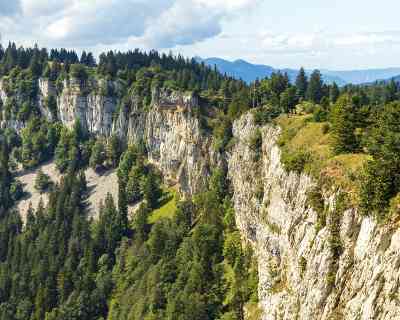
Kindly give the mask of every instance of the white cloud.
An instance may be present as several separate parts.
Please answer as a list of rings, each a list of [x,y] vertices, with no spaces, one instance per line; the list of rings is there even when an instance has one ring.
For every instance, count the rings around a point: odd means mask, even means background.
[[[221,22],[227,17],[256,3],[258,0],[165,0],[65,0],[21,0],[20,6],[13,8],[9,5],[0,4],[0,31],[6,39],[39,42],[44,45],[63,46],[76,46],[89,47],[105,45],[121,44],[128,41],[133,44],[157,48],[171,48],[177,45],[191,44],[218,35],[221,31]]]
[[[263,33],[256,35],[242,35],[242,37],[252,38],[255,43],[260,43],[260,45],[265,52],[280,54],[284,53],[289,54],[307,53],[314,54],[321,54],[335,50],[351,50],[355,49],[362,50],[374,50],[385,49],[391,45],[400,44],[400,30],[399,31],[367,32],[340,34],[328,33],[320,31],[309,33],[276,34],[268,33]]]
[[[376,46],[390,44],[400,44],[400,30],[396,31],[372,32],[365,32],[356,34],[344,35],[337,37],[333,42],[334,45],[346,47],[347,46]]]

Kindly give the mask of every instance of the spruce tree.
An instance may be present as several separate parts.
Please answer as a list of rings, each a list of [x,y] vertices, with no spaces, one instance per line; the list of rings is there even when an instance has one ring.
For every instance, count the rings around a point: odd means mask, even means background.
[[[99,139],[100,140],[97,140],[92,149],[91,155],[90,157],[89,164],[92,169],[96,171],[100,169],[99,168],[103,167],[104,161],[106,160],[106,156],[105,149],[103,142]]]
[[[336,102],[339,97],[340,93],[338,85],[337,86],[336,82],[333,82],[329,89],[329,96],[330,100],[332,103],[336,103]]]
[[[142,187],[141,187],[144,198],[149,208],[153,209],[157,207],[158,205],[158,201],[162,194],[162,191],[159,186],[159,182],[155,174],[150,171],[147,176],[145,176],[142,182]]]
[[[308,82],[307,77],[305,71],[303,67],[301,67],[298,74],[296,78],[295,84],[297,89],[297,94],[300,100],[301,99],[305,99],[308,85]]]
[[[308,84],[306,96],[309,101],[311,101],[315,103],[319,103],[321,100],[323,96],[323,83],[321,74],[319,70],[314,70],[310,77],[310,80]]]
[[[353,152],[358,149],[358,143],[355,134],[355,122],[356,110],[352,100],[350,96],[346,95],[339,98],[337,102],[334,106],[332,110],[330,119],[332,123],[332,132],[334,139],[334,151],[338,154],[342,153]]]

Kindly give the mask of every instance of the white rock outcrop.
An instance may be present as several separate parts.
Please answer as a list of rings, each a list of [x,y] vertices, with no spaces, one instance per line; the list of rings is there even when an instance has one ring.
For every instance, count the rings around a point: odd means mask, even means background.
[[[233,133],[237,143],[228,157],[229,175],[233,185],[234,194],[233,198],[238,226],[246,240],[251,242],[258,256],[259,272],[259,297],[264,311],[263,320],[282,319],[346,319],[351,320],[400,319],[399,281],[400,277],[400,230],[396,227],[379,226],[372,218],[360,216],[355,208],[344,211],[337,221],[340,241],[342,249],[340,255],[335,255],[330,248],[329,220],[324,228],[316,229],[317,213],[307,205],[307,192],[316,185],[308,175],[285,171],[280,161],[280,150],[276,143],[280,129],[270,125],[260,129],[255,125],[251,114],[247,114],[234,123]],[[258,159],[249,145],[250,138],[257,129],[261,130],[263,139],[261,155]],[[333,212],[337,200],[333,196],[324,198],[327,207]]]

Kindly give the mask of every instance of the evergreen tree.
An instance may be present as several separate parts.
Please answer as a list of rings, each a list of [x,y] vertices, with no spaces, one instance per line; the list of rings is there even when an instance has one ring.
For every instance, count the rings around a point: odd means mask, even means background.
[[[161,197],[162,193],[162,191],[159,186],[159,179],[157,179],[156,175],[150,171],[142,180],[141,187],[144,199],[146,202],[148,207],[152,209],[156,208],[158,205],[159,198]]]
[[[330,87],[329,92],[329,96],[330,100],[332,103],[336,103],[336,102],[339,97],[340,93],[338,85],[337,85],[335,81]]]
[[[307,90],[308,86],[308,81],[307,76],[303,67],[302,66],[296,78],[295,85],[297,89],[297,94],[300,100],[301,99],[305,99],[306,97]]]
[[[340,153],[353,152],[358,149],[358,142],[355,135],[355,124],[356,109],[350,96],[346,95],[340,97],[337,102],[334,106],[332,110],[330,118],[332,123],[332,131],[334,139],[334,151],[339,154]]]
[[[39,51],[37,47],[35,47],[33,56],[32,57],[30,63],[30,69],[34,77],[40,77],[42,73],[42,66],[39,55]]]
[[[92,53],[90,52],[89,51],[86,57],[86,65],[89,67],[94,67],[96,66],[96,62],[94,58]]]
[[[294,87],[289,87],[281,94],[280,99],[280,103],[281,107],[285,113],[291,113],[295,108],[298,102],[298,98],[296,94],[296,88]]]
[[[114,166],[114,168],[118,166],[122,151],[122,147],[121,142],[118,136],[116,135],[112,135],[109,140],[107,144],[107,148],[106,153],[107,151],[107,157],[108,161],[113,168]]]
[[[104,144],[99,138],[95,143],[92,149],[91,156],[89,162],[90,167],[94,169],[96,172],[99,168],[103,167],[104,161],[106,160],[106,156]]]
[[[309,83],[308,84],[307,91],[306,95],[307,99],[315,103],[319,103],[321,100],[323,96],[323,83],[321,74],[319,70],[314,70],[310,77]]]
[[[127,201],[130,203],[134,203],[140,200],[142,197],[141,183],[143,175],[143,168],[139,166],[134,166],[131,170],[128,177],[128,181],[126,187],[126,193]]]

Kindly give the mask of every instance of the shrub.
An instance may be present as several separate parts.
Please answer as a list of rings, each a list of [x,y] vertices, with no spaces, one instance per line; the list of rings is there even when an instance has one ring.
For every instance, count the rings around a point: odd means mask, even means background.
[[[329,123],[324,123],[321,129],[323,134],[326,134],[330,131],[330,127]]]
[[[23,188],[22,184],[19,180],[15,180],[15,181],[11,183],[10,188],[10,192],[11,198],[15,201],[20,200],[23,195]]]
[[[84,81],[88,79],[88,74],[85,66],[81,64],[72,64],[70,68],[70,72],[71,76],[82,81]]]
[[[254,109],[253,113],[254,119],[255,124],[260,126],[264,125],[269,122],[273,119],[277,117],[281,114],[281,109],[277,106],[274,107],[270,105],[267,105],[260,108],[258,108]]]
[[[323,122],[327,120],[327,113],[320,105],[316,106],[313,112],[313,120],[316,122]]]
[[[303,276],[307,266],[307,261],[302,255],[299,259],[298,264],[299,262],[300,274],[302,278]]]
[[[34,188],[37,190],[41,193],[45,192],[52,186],[52,182],[49,176],[46,174],[41,170],[40,169],[36,176]]]
[[[293,171],[299,173],[303,172],[306,165],[308,163],[311,161],[311,156],[309,152],[303,150],[299,150],[299,151],[292,152],[284,151],[282,153],[281,160],[284,166],[287,171]]]
[[[360,204],[361,212],[365,215],[373,215],[379,220],[384,220],[387,215],[387,209],[391,198],[392,198],[396,195],[397,187],[393,178],[395,170],[391,163],[376,160],[372,160],[367,162],[364,167],[360,185]]]
[[[256,161],[260,158],[262,149],[262,135],[260,130],[258,128],[250,138],[249,142],[249,146],[256,154]]]
[[[324,205],[324,201],[319,186],[317,186],[313,188],[307,193],[307,204],[315,210],[318,214],[323,213],[325,208]]]

